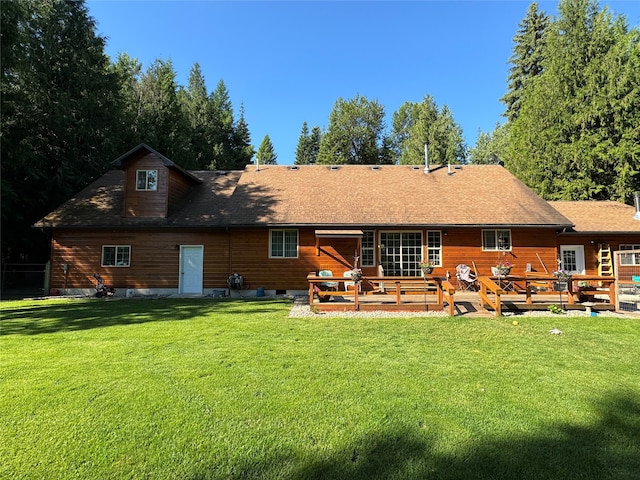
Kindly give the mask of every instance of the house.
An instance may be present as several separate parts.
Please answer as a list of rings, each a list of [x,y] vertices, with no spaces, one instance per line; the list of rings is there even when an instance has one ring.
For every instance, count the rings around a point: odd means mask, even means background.
[[[569,219],[574,224],[573,228],[558,233],[558,251],[564,267],[571,271],[593,275],[613,275],[615,266],[614,251],[640,251],[640,195],[636,194],[635,207],[612,201],[549,201],[551,206]],[[636,272],[640,274],[640,253],[622,255],[618,266],[637,266]]]
[[[480,274],[488,274],[494,264],[510,262],[515,273],[555,268],[560,238],[572,230],[575,222],[554,203],[547,203],[500,165],[431,166],[361,165],[248,166],[242,171],[186,171],[147,145],[141,144],[114,161],[116,167],[34,225],[51,233],[51,287],[70,293],[89,293],[95,284],[92,274],[98,273],[122,292],[130,288],[141,294],[185,293],[206,294],[228,286],[229,277],[237,272],[247,290],[263,289],[270,293],[302,293],[308,291],[307,273],[327,269],[339,276],[357,263],[365,275],[419,276],[421,259],[433,261],[436,275],[453,274],[458,263],[473,265]]]

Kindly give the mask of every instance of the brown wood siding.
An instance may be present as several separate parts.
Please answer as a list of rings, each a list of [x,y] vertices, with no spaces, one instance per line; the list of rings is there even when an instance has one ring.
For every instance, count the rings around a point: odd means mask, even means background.
[[[112,284],[117,288],[178,288],[180,245],[204,245],[203,284],[204,289],[226,287],[229,273],[228,254],[228,233],[224,231],[205,231],[183,232],[149,231],[138,232],[65,230],[55,232],[52,242],[51,275],[51,288],[88,288],[96,286],[92,273],[99,273],[107,283]],[[101,267],[102,245],[131,245],[130,267]],[[66,281],[62,266],[65,262],[69,266]]]
[[[482,228],[467,229],[463,228],[454,229],[446,229],[447,235],[443,237],[443,252],[445,269],[450,271],[451,275],[455,275],[455,269],[458,264],[466,264],[472,267],[474,262],[480,275],[491,275],[491,266],[495,266],[499,262],[508,262],[513,266],[511,271],[515,274],[524,274],[529,263],[533,272],[544,273],[544,265],[550,273],[557,269],[557,252],[555,231],[551,229],[510,229],[512,246],[510,252],[482,251]],[[436,270],[434,274],[443,273]]]
[[[52,243],[52,268],[51,287],[62,289],[66,286],[62,265],[67,262],[69,269],[66,280],[67,288],[85,288],[94,286],[93,272],[99,272],[106,282],[113,284],[118,288],[178,288],[180,245],[204,245],[203,285],[205,289],[227,287],[227,277],[235,272],[243,276],[246,289],[262,287],[269,290],[307,290],[307,273],[327,269],[339,276],[352,267],[358,240],[354,238],[324,238],[320,240],[320,254],[317,256],[315,228],[298,229],[299,249],[296,259],[269,258],[269,228],[239,228],[230,230],[169,231],[163,230],[135,231],[113,231],[55,230]],[[482,252],[482,228],[452,228],[443,233],[443,265],[434,269],[434,274],[444,276],[448,270],[453,277],[457,265],[463,263],[470,265],[475,262],[479,274],[488,275],[498,260],[507,261],[514,265],[512,273],[524,273],[529,262],[534,272],[544,272],[539,256],[551,273],[556,269],[558,239],[553,229],[512,229],[512,250],[508,252]],[[101,267],[102,245],[131,245],[131,267]],[[377,276],[377,267],[364,267],[364,275]],[[377,242],[375,261],[379,261]],[[382,229],[381,231],[397,231],[402,229]],[[423,229],[424,241],[428,229]],[[380,231],[375,231],[376,242]],[[586,251],[587,263],[590,257]]]
[[[168,212],[171,213],[175,207],[188,192],[191,186],[191,184],[185,176],[173,170],[168,170]]]
[[[600,244],[604,243],[608,243],[613,256],[613,252],[620,249],[620,244],[640,244],[640,235],[636,234],[602,234],[598,235],[578,234],[558,234],[557,241],[558,252],[561,245],[584,245],[586,275],[598,275],[598,268],[599,264],[598,255]]]
[[[126,165],[125,176],[125,185],[124,216],[129,217],[166,217],[168,210],[168,169],[163,165],[162,161],[149,152],[148,154],[129,160]],[[136,190],[136,170],[158,170],[158,183],[156,191],[142,191]]]

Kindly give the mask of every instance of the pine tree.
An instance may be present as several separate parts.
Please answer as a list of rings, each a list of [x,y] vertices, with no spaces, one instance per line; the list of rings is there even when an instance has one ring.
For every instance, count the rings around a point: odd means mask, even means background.
[[[629,33],[623,18],[613,19],[607,9],[600,11],[593,0],[562,0],[559,5],[560,16],[552,24],[549,30],[542,74],[536,77],[524,93],[520,113],[510,128],[510,169],[520,178],[546,199],[607,199],[630,200],[633,188],[640,184],[638,113],[640,106],[638,67],[639,61],[637,28]]]
[[[300,165],[309,164],[310,160],[309,156],[310,138],[307,121],[304,121],[302,127],[301,132],[299,136],[298,143],[296,148],[295,159],[295,164]]]
[[[276,154],[272,143],[269,136],[266,134],[258,149],[256,156],[256,163],[259,165],[277,165],[277,154]]]
[[[30,224],[61,203],[107,169],[115,156],[114,146],[119,138],[120,108],[118,79],[110,68],[108,58],[104,53],[104,39],[96,35],[95,26],[84,2],[36,2],[18,0],[2,3],[0,10],[2,41],[1,89],[2,99],[0,162],[2,185],[2,249],[12,248],[16,252],[28,247],[32,235]]]
[[[549,25],[549,17],[543,12],[538,11],[538,4],[534,2],[530,4],[525,17],[520,24],[520,28],[514,38],[513,53],[509,61],[512,65],[508,79],[508,92],[500,99],[506,106],[505,115],[509,121],[515,120],[519,114],[522,93],[531,79],[541,74],[543,70],[543,61],[546,44],[546,35]]]
[[[181,165],[185,168],[192,169],[204,169],[210,164],[211,150],[210,145],[211,127],[210,110],[208,105],[209,101],[204,77],[201,72],[199,63],[195,63],[190,72],[187,89],[181,89],[179,96],[189,130],[188,139],[188,149],[192,161],[188,164]]]
[[[309,140],[309,145],[308,156],[309,164],[316,164],[320,148],[322,137],[322,133],[320,127],[316,125],[317,126],[312,127],[311,134]]]

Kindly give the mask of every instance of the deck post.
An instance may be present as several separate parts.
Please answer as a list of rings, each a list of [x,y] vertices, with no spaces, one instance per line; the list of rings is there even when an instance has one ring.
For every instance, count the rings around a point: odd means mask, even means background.
[[[354,287],[354,311],[359,311],[359,292],[360,282],[355,282]]]

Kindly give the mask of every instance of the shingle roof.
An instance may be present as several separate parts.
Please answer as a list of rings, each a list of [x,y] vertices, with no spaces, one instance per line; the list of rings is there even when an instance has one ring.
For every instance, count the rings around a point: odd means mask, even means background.
[[[573,222],[575,231],[581,233],[591,232],[594,233],[612,232],[617,233],[640,233],[640,221],[634,219],[635,207],[612,201],[550,201],[549,204]]]
[[[269,224],[274,225],[371,226],[405,225],[410,226],[470,226],[483,225],[502,226],[571,226],[571,222],[554,209],[505,169],[496,165],[471,165],[453,168],[450,176],[446,167],[432,167],[430,174],[424,174],[422,166],[397,166],[385,165],[374,168],[370,166],[348,165],[334,167],[315,165],[292,167],[266,165],[257,170],[254,166],[246,167],[231,199],[229,222],[235,225]]]
[[[135,226],[180,227],[247,226],[308,226],[324,228],[359,228],[368,226],[521,226],[570,227],[573,223],[527,187],[501,166],[475,165],[456,167],[449,175],[446,167],[432,167],[431,173],[425,175],[421,166],[378,166],[345,165],[333,169],[327,166],[309,165],[295,167],[266,165],[259,168],[250,165],[241,172],[227,172],[193,171],[188,173],[201,180],[167,219],[127,218],[121,217],[124,176],[122,171],[109,172],[35,225],[47,227],[131,227]]]

